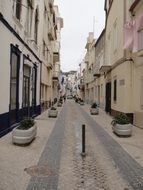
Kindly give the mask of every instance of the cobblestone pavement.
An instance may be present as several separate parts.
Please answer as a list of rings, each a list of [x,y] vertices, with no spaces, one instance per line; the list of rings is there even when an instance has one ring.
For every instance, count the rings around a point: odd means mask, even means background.
[[[32,172],[36,170],[36,177],[34,172],[27,189],[28,190],[74,190],[133,190],[131,189],[139,190],[143,189],[143,169],[115,140],[84,111],[80,106],[72,101],[68,101],[65,105],[61,113],[49,138],[36,168],[31,168]],[[86,157],[81,157],[81,127],[83,123],[86,125]]]
[[[85,117],[82,113],[87,114],[82,109],[78,108],[79,106],[71,101],[68,103],[68,107],[66,121],[65,134],[63,142],[62,156],[61,159],[59,177],[58,190],[117,190],[115,189],[122,190],[127,189],[132,190],[132,188],[128,182],[128,181],[124,179],[120,172],[119,168],[116,166],[114,161],[106,149],[101,142],[101,139],[95,138],[95,134],[93,132],[92,127],[93,123],[89,126],[89,118]],[[81,156],[81,126],[83,123],[87,125],[86,130],[86,151],[87,155],[83,159]]]
[[[1,153],[0,158],[0,190],[57,190],[134,190],[143,190],[143,167],[130,156],[114,138],[110,134],[110,132],[96,122],[94,117],[91,117],[87,112],[86,106],[80,106],[79,104],[75,104],[73,100],[68,100],[59,111],[60,113],[57,119],[47,118],[47,112],[35,119],[38,126],[38,135],[34,142],[29,147],[21,147],[12,145],[11,140],[11,133],[0,139],[0,150]],[[81,128],[82,124],[86,124],[86,157],[81,157]]]
[[[143,188],[143,169],[140,164],[137,163],[121,146],[99,125],[84,111],[79,106],[79,108],[87,122],[88,127],[90,125],[92,128],[95,138],[98,138],[106,150],[107,151],[107,155],[109,155],[114,163],[116,169],[117,167],[121,175],[130,185],[133,189],[138,190],[142,190]]]
[[[58,177],[60,162],[61,152],[62,146],[63,142],[62,144],[64,133],[65,122],[66,114],[66,105],[63,110],[61,112],[58,119],[55,124],[55,126],[48,140],[46,145],[40,158],[37,166],[31,168],[30,167],[28,172],[33,176],[30,181],[29,186],[28,184],[27,190],[52,190],[57,189],[58,181]]]

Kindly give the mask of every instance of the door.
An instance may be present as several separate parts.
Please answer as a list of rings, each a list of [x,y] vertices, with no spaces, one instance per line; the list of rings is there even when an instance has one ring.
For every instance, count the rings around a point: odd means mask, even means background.
[[[24,64],[23,71],[23,117],[29,117],[30,115],[30,70],[31,70],[29,66],[25,65]]]
[[[32,115],[35,115],[36,113],[36,88],[37,74],[37,69],[35,65],[32,70]]]
[[[9,105],[10,110],[9,110],[10,125],[12,125],[17,122],[18,122],[19,118],[18,119],[19,113],[18,114],[19,110],[19,74],[20,58],[20,54],[17,49],[13,46],[11,46],[11,56],[10,73],[10,107]]]
[[[100,85],[98,85],[98,105],[100,105]]]
[[[111,82],[108,82],[106,85],[106,94],[105,98],[106,102],[105,109],[106,112],[111,114]]]

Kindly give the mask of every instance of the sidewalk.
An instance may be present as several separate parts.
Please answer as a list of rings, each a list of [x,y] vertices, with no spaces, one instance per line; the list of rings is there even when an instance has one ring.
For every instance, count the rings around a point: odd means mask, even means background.
[[[37,136],[35,140],[28,146],[17,146],[12,144],[12,139],[11,132],[1,138],[0,139],[0,190],[22,190],[26,189],[28,184],[31,177],[27,172],[26,170],[31,167],[36,166],[43,151],[49,137],[55,125],[57,118],[48,118],[48,110],[47,110],[37,117],[35,119],[37,127]],[[61,109],[62,108],[58,108],[60,114]]]
[[[101,109],[99,109],[99,115],[91,115],[92,118],[96,120],[95,121],[105,129],[114,139],[115,140],[131,155],[133,159],[134,158],[143,168],[143,129],[141,129],[137,127],[134,126],[133,128],[133,132],[131,137],[119,137],[115,135],[112,131],[112,124],[111,126],[112,116],[106,114],[106,112]],[[90,106],[89,104],[85,104],[82,108],[90,115],[89,108],[90,110]]]
[[[111,125],[112,117],[108,115],[102,110],[99,111],[99,115],[90,115],[89,108],[91,106],[86,104],[83,106],[76,104],[72,104],[72,100],[71,100],[64,104],[62,108],[58,108],[59,113],[57,118],[48,118],[47,116],[48,110],[46,111],[36,118],[36,122],[38,130],[36,139],[28,146],[25,147],[13,145],[11,139],[11,133],[8,134],[0,139],[0,190],[33,190],[37,189],[39,190],[44,189],[75,190],[81,189],[83,179],[80,178],[84,176],[85,185],[87,185],[87,189],[94,189],[94,185],[98,180],[93,180],[94,176],[99,179],[99,183],[103,185],[102,181],[106,182],[106,185],[113,186],[112,190],[116,190],[114,187],[118,185],[118,189],[123,189],[122,186],[126,185],[120,176],[113,164],[109,155],[104,154],[106,149],[102,146],[102,141],[107,140],[107,138],[100,141],[97,136],[102,138],[104,132],[106,131],[105,137],[110,136],[123,147],[125,151],[143,167],[143,150],[142,146],[143,142],[143,130],[135,127],[133,127],[133,133],[132,137],[124,138],[119,137],[113,134]],[[92,120],[92,125],[94,129],[94,121],[90,118],[91,116],[99,125],[96,129],[96,135],[93,131],[90,126],[87,130],[87,139],[90,139],[87,144],[88,150],[90,154],[86,157],[86,164],[84,164],[85,169],[83,169],[80,154],[80,145],[81,139],[79,138],[80,134],[80,127],[82,122],[86,122],[88,123],[90,119]],[[119,148],[114,142],[116,151],[112,152],[118,156]],[[37,177],[37,173],[42,169],[44,174],[38,173],[38,179]],[[124,157],[121,153],[121,157],[128,161],[128,157]],[[88,116],[87,112],[90,116],[88,120],[83,116]],[[107,169],[105,175],[101,169]],[[85,114],[82,116],[81,109]],[[131,180],[137,176],[132,176]],[[106,148],[108,149],[108,142],[107,144]],[[50,187],[49,188],[50,184],[54,186]],[[100,125],[103,129],[101,130]],[[126,172],[128,175],[128,170]]]

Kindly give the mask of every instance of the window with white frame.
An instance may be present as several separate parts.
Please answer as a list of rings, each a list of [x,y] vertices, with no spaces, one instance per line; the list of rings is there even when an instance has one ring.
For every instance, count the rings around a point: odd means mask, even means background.
[[[13,12],[15,17],[20,21],[21,17],[22,5],[22,0],[14,0],[13,3]]]
[[[26,31],[28,36],[31,36],[31,33],[32,21],[33,9],[32,0],[27,0],[27,9],[26,22]]]
[[[37,6],[35,13],[35,20],[34,33],[34,39],[36,44],[37,44],[38,36],[38,29],[39,17],[38,8]]]

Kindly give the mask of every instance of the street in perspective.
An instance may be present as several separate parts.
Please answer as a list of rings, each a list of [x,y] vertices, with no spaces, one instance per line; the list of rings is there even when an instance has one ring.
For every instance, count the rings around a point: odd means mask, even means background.
[[[0,0],[0,84],[1,88],[0,95],[0,190],[143,190],[143,0],[138,0],[72,0],[43,0],[39,1],[29,0]]]

